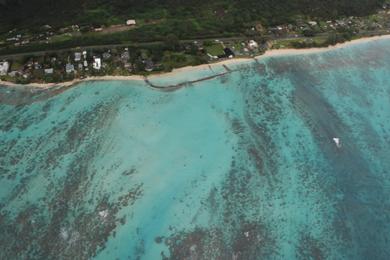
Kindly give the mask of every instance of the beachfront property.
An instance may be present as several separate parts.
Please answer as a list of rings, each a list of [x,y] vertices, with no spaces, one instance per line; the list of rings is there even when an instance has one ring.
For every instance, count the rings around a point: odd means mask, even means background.
[[[101,58],[95,57],[94,56],[93,68],[96,70],[100,70],[101,68]]]
[[[66,73],[70,74],[70,73],[74,72],[75,68],[74,70],[74,65],[70,63],[67,63],[65,67]]]
[[[130,56],[130,55],[127,48],[124,49],[126,50],[122,53],[121,53],[120,57],[123,62],[127,62],[129,60]]]
[[[46,68],[48,69],[44,69],[44,73],[47,74],[53,74],[54,70],[53,68]]]
[[[7,75],[8,71],[10,67],[10,66],[9,62],[5,61],[1,62],[0,63],[0,75]]]
[[[256,41],[252,40],[250,40],[248,44],[248,48],[253,49],[255,49],[259,47],[258,43]]]
[[[38,70],[42,68],[41,64],[39,62],[35,61],[33,64],[34,68],[34,70]]]
[[[79,52],[75,52],[74,55],[74,61],[76,62],[81,60],[81,55],[83,55]]]
[[[154,67],[154,62],[153,64],[152,60],[147,60],[143,63],[145,63],[145,71],[149,72],[153,71]]]
[[[103,60],[108,60],[111,56],[110,52],[104,52],[102,56]]]
[[[20,75],[22,75],[22,73],[18,71],[14,70],[16,71],[12,71],[8,73],[8,76],[12,77],[16,77]]]
[[[226,47],[225,47],[223,51],[224,51],[224,55],[222,55],[218,58],[232,58],[236,55],[234,53],[230,48]]]

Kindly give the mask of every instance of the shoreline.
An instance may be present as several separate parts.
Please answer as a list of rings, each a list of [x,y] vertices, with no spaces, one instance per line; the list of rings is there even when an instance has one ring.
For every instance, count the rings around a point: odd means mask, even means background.
[[[290,49],[292,48],[284,49],[272,49],[268,50],[262,55],[256,56],[252,58],[244,58],[239,57],[226,60],[218,61],[214,63],[210,63],[193,66],[188,66],[175,69],[169,72],[152,74],[147,76],[138,75],[120,76],[112,76],[112,75],[88,77],[81,79],[75,79],[71,81],[67,81],[58,83],[39,83],[19,84],[7,81],[0,80],[0,85],[11,87],[22,86],[41,89],[49,89],[55,87],[70,87],[80,83],[92,81],[145,81],[151,79],[156,80],[160,77],[164,77],[171,76],[196,69],[209,69],[216,65],[220,65],[220,66],[244,62],[257,61],[265,58],[272,57],[302,55],[320,53],[331,51],[344,48],[353,45],[387,39],[390,39],[390,34],[388,35],[384,35],[369,37],[365,37],[331,46],[318,48]]]

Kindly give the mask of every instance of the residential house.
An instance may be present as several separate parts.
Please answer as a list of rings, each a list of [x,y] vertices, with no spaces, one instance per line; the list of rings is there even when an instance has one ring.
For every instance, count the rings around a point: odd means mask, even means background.
[[[136,21],[134,19],[130,19],[126,21],[126,25],[131,26],[135,26],[136,25]]]
[[[36,60],[34,63],[34,69],[37,70],[41,69],[42,67]]]
[[[96,70],[100,70],[101,68],[101,58],[95,57],[94,56],[93,68]]]
[[[1,62],[0,63],[0,75],[7,75],[8,71],[10,67],[10,66],[9,62],[5,61]]]
[[[248,44],[248,47],[251,49],[255,49],[259,47],[258,43],[256,41],[252,40],[250,40]]]
[[[145,70],[149,72],[153,71],[154,67],[154,62],[153,64],[152,60],[148,59],[149,60],[144,61],[145,65]]]
[[[67,63],[65,67],[66,71],[66,73],[69,73],[67,74],[74,72],[74,65],[70,63]]]
[[[46,25],[43,26],[43,29],[48,30],[52,29],[52,27],[51,26],[46,24]]]
[[[12,71],[7,74],[12,77],[16,77],[22,74],[21,72],[17,71]]]
[[[47,74],[53,74],[54,70],[53,68],[46,68],[48,69],[44,69],[44,73]]]
[[[128,70],[130,73],[133,69],[133,65],[131,63],[127,63],[127,61],[124,65],[124,68]]]
[[[236,55],[235,54],[230,48],[226,47],[224,49],[224,56],[228,58],[232,58]]]
[[[128,61],[130,57],[130,55],[128,51],[126,50],[122,53],[121,54],[121,60],[124,62]]]
[[[102,56],[104,61],[105,60],[106,60],[110,58],[111,56],[112,55],[108,52],[104,52]]]
[[[74,61],[77,62],[81,60],[81,55],[83,55],[79,52],[75,52],[74,55]]]

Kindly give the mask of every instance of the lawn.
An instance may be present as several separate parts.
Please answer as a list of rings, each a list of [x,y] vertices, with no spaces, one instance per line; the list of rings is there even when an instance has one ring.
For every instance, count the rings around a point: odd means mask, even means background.
[[[224,49],[222,44],[220,43],[213,43],[210,45],[205,46],[207,53],[213,56],[223,55],[224,53]]]
[[[72,39],[72,35],[69,33],[64,33],[66,34],[55,35],[51,38],[51,42],[61,42],[66,41]]]

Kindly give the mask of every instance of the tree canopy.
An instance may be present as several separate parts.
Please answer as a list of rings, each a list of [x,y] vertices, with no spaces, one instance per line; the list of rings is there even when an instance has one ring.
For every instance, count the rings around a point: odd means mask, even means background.
[[[297,15],[302,15],[329,19],[341,16],[348,16],[352,15],[359,16],[365,15],[373,11],[382,4],[385,0],[216,0],[212,1],[198,0],[82,0],[0,0],[0,33],[13,28],[31,28],[47,24],[55,26],[61,26],[73,24],[112,24],[120,22],[127,18],[152,20],[157,19],[171,19],[189,23],[191,28],[194,22],[196,29],[197,25],[203,28],[211,27],[216,28],[222,25],[226,27],[240,25],[250,21],[258,20],[267,25],[273,25],[293,21]]]

